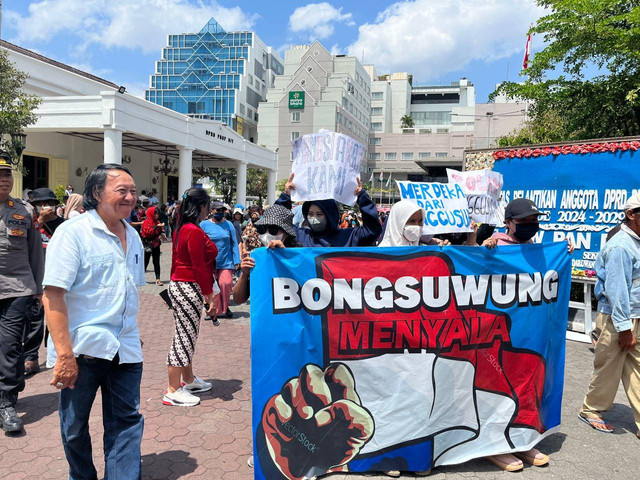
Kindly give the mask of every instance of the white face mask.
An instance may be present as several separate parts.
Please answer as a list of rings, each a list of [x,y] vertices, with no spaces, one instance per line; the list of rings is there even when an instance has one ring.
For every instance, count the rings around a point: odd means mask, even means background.
[[[282,234],[272,235],[267,232],[259,236],[259,238],[263,245],[266,246],[272,241],[276,240],[278,241],[282,241],[284,234]]]
[[[422,230],[422,226],[405,226],[403,230],[403,235],[408,241],[413,243],[418,242],[421,236]]]

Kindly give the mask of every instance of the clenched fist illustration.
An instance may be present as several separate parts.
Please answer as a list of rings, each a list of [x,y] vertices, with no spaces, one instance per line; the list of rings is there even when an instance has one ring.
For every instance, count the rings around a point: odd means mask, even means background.
[[[354,379],[348,367],[340,363],[333,363],[324,370],[311,363],[303,367],[298,377],[290,380],[284,385],[280,393],[271,397],[264,408],[259,435],[263,435],[259,442],[265,447],[259,454],[261,465],[266,473],[269,469],[268,462],[274,464],[285,479],[299,480],[333,472],[347,471],[347,465],[374,434],[374,420],[368,410],[363,407],[356,392]]]

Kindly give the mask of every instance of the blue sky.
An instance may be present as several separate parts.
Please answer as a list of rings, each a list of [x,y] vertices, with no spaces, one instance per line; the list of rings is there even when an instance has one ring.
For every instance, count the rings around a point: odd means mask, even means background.
[[[221,0],[3,0],[2,38],[50,57],[126,86],[129,92],[140,95],[148,84],[151,73],[169,34],[198,31],[213,15],[226,30],[248,29],[256,32],[266,44],[274,47],[283,55],[290,45],[303,44],[317,39],[335,53],[353,54],[375,65],[378,74],[405,71],[414,74],[414,84],[447,84],[465,76],[477,86],[477,101],[484,102],[497,84],[506,79],[509,64],[509,80],[517,80],[521,67],[528,26],[545,13],[531,0],[416,0],[394,2],[390,0],[354,0],[347,2],[271,2],[248,0],[241,3]],[[534,38],[533,53],[541,42]]]

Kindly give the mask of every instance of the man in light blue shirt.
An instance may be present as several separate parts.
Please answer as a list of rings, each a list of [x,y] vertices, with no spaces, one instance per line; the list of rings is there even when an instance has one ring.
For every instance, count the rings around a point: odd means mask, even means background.
[[[597,431],[612,433],[614,428],[603,420],[602,414],[611,408],[621,379],[633,411],[640,439],[640,194],[636,194],[628,199],[623,208],[625,216],[624,221],[619,232],[608,241],[596,260],[596,268],[597,280],[594,292],[598,301],[599,323],[603,325],[595,349],[594,369],[590,386],[578,417]]]
[[[136,202],[137,194],[134,181],[126,168],[115,164],[104,164],[96,168],[86,179],[83,206],[87,212],[68,221],[57,229],[48,246],[43,284],[45,312],[50,333],[49,353],[56,352],[47,361],[55,363],[52,385],[61,390],[59,405],[62,441],[70,470],[70,479],[97,479],[97,473],[93,462],[88,424],[90,412],[98,387],[102,393],[104,432],[105,479],[122,480],[141,478],[140,446],[144,421],[139,412],[142,368],[142,351],[136,319],[138,311],[138,287],[145,284],[143,261],[144,252],[138,233],[123,220],[128,217]]]

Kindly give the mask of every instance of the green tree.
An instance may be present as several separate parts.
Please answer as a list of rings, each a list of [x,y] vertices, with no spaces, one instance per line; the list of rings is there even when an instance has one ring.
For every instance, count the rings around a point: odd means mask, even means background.
[[[414,122],[413,118],[409,115],[404,115],[401,119],[401,128],[410,128],[414,127]]]
[[[535,55],[528,69],[522,72],[526,79],[524,83],[504,82],[490,98],[500,93],[512,98],[531,101],[528,120],[522,130],[508,136],[498,143],[512,145],[514,141],[524,143],[540,143],[604,137],[636,135],[640,134],[640,103],[637,98],[640,85],[640,3],[636,0],[537,0],[538,4],[551,12],[538,20],[530,31],[544,40],[545,48]],[[583,80],[586,69],[598,69],[599,74],[589,80]]]
[[[231,205],[232,201],[235,199],[236,193],[236,168],[216,168],[211,170],[212,173],[210,177],[211,181],[213,182],[216,194],[222,195],[224,203]]]
[[[258,197],[258,204],[263,205],[263,199],[267,198],[268,187],[268,174],[266,170],[260,169],[247,169],[247,195]]]
[[[36,96],[24,93],[23,88],[28,75],[17,69],[13,63],[9,61],[8,54],[5,50],[0,50],[0,150],[4,151],[11,159],[18,160],[22,145],[9,135],[23,132],[24,128],[36,122],[38,116],[33,112],[42,101]]]

